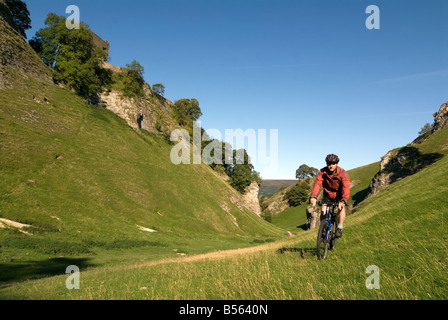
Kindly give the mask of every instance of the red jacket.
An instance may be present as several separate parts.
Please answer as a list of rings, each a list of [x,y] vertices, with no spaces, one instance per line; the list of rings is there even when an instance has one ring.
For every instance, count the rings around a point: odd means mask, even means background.
[[[311,198],[317,198],[322,186],[324,187],[324,196],[336,201],[343,200],[347,205],[350,194],[350,179],[346,171],[342,167],[337,167],[336,172],[332,175],[330,175],[328,168],[324,166],[319,172],[316,178],[314,186],[312,191]]]

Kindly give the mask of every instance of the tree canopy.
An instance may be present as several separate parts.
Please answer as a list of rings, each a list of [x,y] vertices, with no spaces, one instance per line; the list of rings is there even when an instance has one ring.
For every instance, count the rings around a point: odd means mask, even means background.
[[[316,177],[319,171],[319,170],[313,167],[309,167],[308,165],[304,164],[302,164],[296,171],[296,179],[301,180],[306,179],[304,178],[312,177],[310,178]]]
[[[152,87],[153,92],[154,92],[159,95],[163,97],[165,92],[165,86],[161,83],[156,83],[158,84],[154,84]]]
[[[307,201],[308,201],[312,186],[313,181],[312,178],[308,177],[298,182],[285,193],[284,199],[287,200],[289,205],[292,206],[298,206]]]
[[[135,60],[134,59],[131,63],[126,65],[125,71],[113,75],[114,84],[113,86],[121,91],[125,97],[140,97],[144,96],[144,91],[143,89],[145,81],[143,80],[144,68],[140,63]]]
[[[202,116],[202,112],[199,106],[198,100],[193,98],[194,99],[182,99],[175,101],[175,102],[172,108],[174,116],[179,125],[186,125],[192,127],[193,122],[197,120]]]
[[[233,163],[227,169],[227,173],[230,178],[230,183],[234,188],[242,193],[252,182],[256,182],[260,185],[262,182],[260,175],[254,168],[250,161],[250,159],[245,149],[238,150],[233,150]]]
[[[25,31],[31,28],[31,24],[30,13],[28,10],[26,3],[21,0],[4,0],[4,1],[12,13],[12,17],[14,25],[13,27],[25,38],[27,38]]]
[[[39,30],[30,42],[31,45],[46,64],[54,69],[54,80],[65,84],[79,95],[91,101],[95,101],[103,86],[111,82],[111,75],[110,71],[103,69],[102,64],[108,58],[106,53],[95,45],[88,25],[82,22],[80,28],[70,30],[66,28],[65,22],[65,18],[54,13],[49,13],[45,22],[46,27]]]

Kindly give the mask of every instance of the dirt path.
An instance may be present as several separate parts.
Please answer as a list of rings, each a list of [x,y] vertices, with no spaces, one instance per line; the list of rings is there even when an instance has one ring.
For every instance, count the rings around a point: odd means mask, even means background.
[[[189,256],[184,256],[172,258],[168,258],[145,262],[135,263],[123,265],[107,267],[96,269],[92,269],[91,272],[100,272],[109,271],[126,270],[156,266],[161,264],[178,263],[185,263],[203,260],[213,260],[231,258],[241,255],[245,255],[270,250],[274,251],[297,244],[303,241],[311,239],[315,237],[315,232],[307,232],[293,237],[289,239],[251,247],[218,251],[217,251]]]

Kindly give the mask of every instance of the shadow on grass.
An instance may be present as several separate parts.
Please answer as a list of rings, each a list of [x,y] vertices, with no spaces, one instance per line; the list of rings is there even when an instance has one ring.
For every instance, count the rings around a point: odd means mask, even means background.
[[[66,268],[71,265],[74,265],[81,269],[94,265],[89,262],[90,258],[55,258],[51,259],[38,261],[21,262],[17,263],[0,263],[0,289],[9,286],[15,282],[42,278],[65,274]]]
[[[284,247],[277,250],[278,255],[279,254],[282,254],[286,252],[297,252],[299,253],[301,258],[304,259],[315,257],[317,256],[316,248],[288,248]]]

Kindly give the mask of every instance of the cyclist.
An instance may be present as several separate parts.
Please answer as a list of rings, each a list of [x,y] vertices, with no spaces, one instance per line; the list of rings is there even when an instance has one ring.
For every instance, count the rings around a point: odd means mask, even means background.
[[[342,237],[343,224],[345,219],[346,213],[345,207],[347,205],[350,193],[350,180],[346,171],[342,168],[338,166],[340,160],[338,156],[334,154],[329,154],[325,159],[327,166],[321,169],[317,175],[310,199],[310,202],[314,208],[316,204],[318,195],[323,186],[324,190],[322,205],[322,214],[326,215],[326,207],[325,203],[329,200],[336,202],[338,202],[339,215],[338,228],[336,231],[336,237]]]

